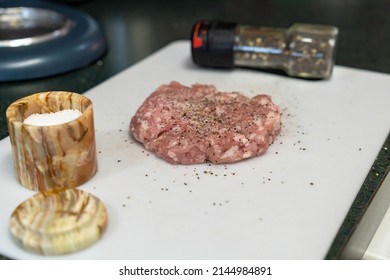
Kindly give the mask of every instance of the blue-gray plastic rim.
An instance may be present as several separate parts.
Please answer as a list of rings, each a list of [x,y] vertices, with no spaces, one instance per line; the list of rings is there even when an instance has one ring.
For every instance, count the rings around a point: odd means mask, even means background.
[[[103,35],[97,23],[92,17],[85,13],[64,5],[47,1],[23,0],[0,0],[0,8],[20,7],[39,8],[48,9],[63,15],[75,24],[67,34],[46,42],[27,46],[11,47],[0,46],[0,82],[22,80],[45,77],[70,71],[86,65],[97,59],[105,53],[106,49],[106,43]]]

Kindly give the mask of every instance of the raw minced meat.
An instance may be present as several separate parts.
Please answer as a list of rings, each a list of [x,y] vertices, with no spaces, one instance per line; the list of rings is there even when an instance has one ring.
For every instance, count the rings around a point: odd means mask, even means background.
[[[191,164],[208,162],[217,163],[227,163],[234,162],[264,154],[281,129],[281,114],[278,106],[273,103],[270,96],[264,94],[249,98],[237,92],[219,92],[214,85],[195,84],[190,87],[185,86],[177,82],[173,82],[169,84],[160,86],[147,98],[131,119],[130,130],[135,139],[144,144],[144,147],[170,163],[177,164]]]

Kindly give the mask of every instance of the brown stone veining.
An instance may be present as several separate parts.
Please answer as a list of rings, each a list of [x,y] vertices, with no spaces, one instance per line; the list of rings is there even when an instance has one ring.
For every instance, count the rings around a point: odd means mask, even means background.
[[[56,189],[74,188],[84,183],[94,176],[97,170],[95,137],[94,132],[93,109],[92,102],[86,97],[75,93],[59,91],[53,91],[34,94],[16,101],[9,106],[6,113],[14,162],[14,166],[17,178],[22,185],[30,189],[38,191],[45,191]],[[47,113],[60,111],[66,109],[77,109],[83,113],[80,117],[67,123],[48,126],[39,126],[23,124],[23,120],[35,113]]]
[[[37,194],[22,203],[13,211],[10,221],[10,228],[11,234],[16,243],[27,250],[38,254],[47,255],[55,255],[66,254],[78,251],[89,246],[101,238],[107,225],[107,210],[103,203],[96,197],[88,193],[78,189],[68,189],[61,191],[54,191]]]

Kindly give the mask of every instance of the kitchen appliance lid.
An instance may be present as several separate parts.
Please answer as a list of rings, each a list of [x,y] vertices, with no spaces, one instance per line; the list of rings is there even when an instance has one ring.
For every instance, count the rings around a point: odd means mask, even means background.
[[[56,3],[44,1],[31,1],[22,0],[12,1],[8,0],[0,1],[0,81],[12,81],[44,77],[61,73],[79,68],[99,58],[106,50],[106,44],[102,33],[98,25],[92,17],[82,12],[70,7]]]

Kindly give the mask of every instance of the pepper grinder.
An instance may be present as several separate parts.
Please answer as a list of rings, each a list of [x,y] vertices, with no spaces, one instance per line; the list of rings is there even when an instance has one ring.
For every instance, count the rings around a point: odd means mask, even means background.
[[[226,68],[239,67],[278,69],[285,71],[290,76],[312,79],[328,79],[331,75],[335,57],[335,48],[339,29],[333,26],[296,23],[288,29],[242,25],[232,22],[210,21],[197,21],[193,27],[191,48],[193,61],[197,64],[202,66]]]

